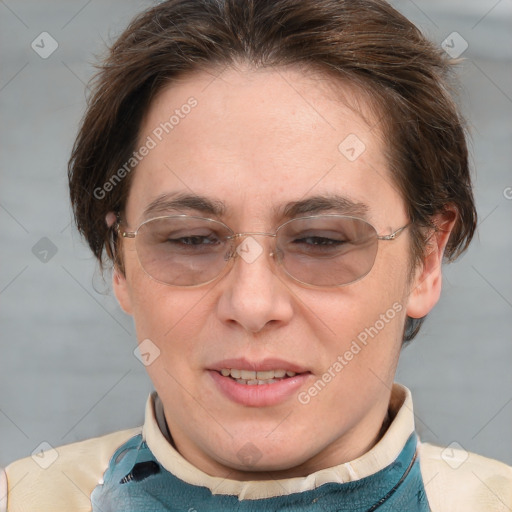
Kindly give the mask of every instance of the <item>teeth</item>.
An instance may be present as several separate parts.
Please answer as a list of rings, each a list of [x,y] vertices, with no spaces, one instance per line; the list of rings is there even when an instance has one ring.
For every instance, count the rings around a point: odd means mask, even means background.
[[[257,371],[222,368],[220,372],[222,376],[227,377],[229,376],[236,380],[239,384],[255,385],[270,384],[282,379],[286,376],[291,377],[295,376],[297,372],[282,370],[284,369],[261,371],[255,372]]]
[[[260,380],[265,380],[272,379],[275,377],[279,377],[277,376],[275,371],[258,371],[256,374],[256,378]]]
[[[279,380],[273,379],[263,380],[253,379],[249,380],[243,379],[236,379],[236,382],[240,384],[251,385],[262,385],[274,383],[278,381]]]
[[[256,377],[256,372],[254,371],[242,370],[240,371],[241,375],[241,378],[245,380],[249,380],[257,378]]]

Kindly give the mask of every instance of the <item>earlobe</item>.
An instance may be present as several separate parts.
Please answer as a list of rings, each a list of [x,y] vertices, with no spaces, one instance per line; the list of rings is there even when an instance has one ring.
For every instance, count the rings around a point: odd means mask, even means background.
[[[434,222],[437,227],[430,235],[426,247],[426,254],[422,263],[418,267],[414,278],[411,283],[411,288],[409,294],[406,311],[408,316],[412,318],[421,318],[426,316],[432,309],[438,301],[440,297],[442,286],[442,264],[444,252],[457,218],[457,213],[454,208],[450,208],[445,212],[435,217]]]
[[[124,312],[132,316],[132,307],[131,298],[128,287],[127,281],[125,275],[116,267],[113,272],[113,277],[112,279],[114,292],[119,303]]]

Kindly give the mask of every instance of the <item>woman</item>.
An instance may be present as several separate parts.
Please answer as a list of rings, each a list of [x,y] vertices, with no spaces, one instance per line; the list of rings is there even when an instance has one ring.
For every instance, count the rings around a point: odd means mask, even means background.
[[[401,346],[413,339],[441,292],[441,262],[455,259],[470,244],[476,221],[462,120],[447,91],[451,61],[388,4],[377,0],[194,1],[178,0],[163,3],[137,17],[116,42],[101,69],[70,160],[70,192],[77,225],[101,264],[113,262],[113,288],[123,310],[134,318],[141,356],[157,391],[148,400],[144,427],[58,448],[58,459],[44,470],[27,459],[8,466],[3,485],[8,487],[7,510],[191,510],[447,510],[500,510],[512,506],[512,468],[477,455],[420,443],[415,431],[410,391],[393,382]]]

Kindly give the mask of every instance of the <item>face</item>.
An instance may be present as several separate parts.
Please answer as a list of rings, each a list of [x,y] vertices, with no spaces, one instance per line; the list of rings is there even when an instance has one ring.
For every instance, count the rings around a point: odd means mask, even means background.
[[[134,317],[139,342],[150,338],[161,354],[146,368],[164,404],[165,415],[177,450],[190,462],[211,475],[240,479],[283,477],[303,475],[356,458],[376,444],[385,421],[406,315],[424,316],[436,300],[436,287],[419,274],[409,279],[410,241],[407,229],[394,241],[380,241],[374,267],[364,278],[348,286],[331,288],[307,287],[288,277],[271,257],[272,237],[254,237],[264,250],[255,260],[236,258],[229,272],[203,286],[189,288],[168,286],[152,279],[139,265],[133,239],[123,238],[124,275],[114,275],[114,289],[123,309]],[[267,70],[227,69],[217,76],[206,72],[191,74],[167,88],[154,100],[140,130],[139,148],[151,137],[156,143],[136,167],[123,219],[123,229],[134,232],[143,221],[159,215],[187,214],[218,219],[237,232],[274,232],[285,220],[282,206],[320,196],[338,196],[365,207],[364,217],[384,236],[408,223],[403,201],[394,185],[385,155],[385,138],[368,108],[354,90],[340,84],[336,90],[348,101],[341,101],[327,82],[292,69]],[[230,375],[222,376],[221,369],[262,371],[285,370],[298,374],[269,384],[254,385],[237,383]],[[223,212],[209,213],[198,204],[173,208],[165,204],[179,194],[195,194],[223,207]],[[162,124],[177,110],[172,129],[162,130]],[[159,198],[159,208],[148,214],[144,211]],[[331,208],[306,214],[344,213]]]

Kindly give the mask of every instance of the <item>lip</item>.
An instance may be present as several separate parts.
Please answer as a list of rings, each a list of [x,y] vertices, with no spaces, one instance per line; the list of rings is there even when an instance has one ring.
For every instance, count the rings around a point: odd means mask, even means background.
[[[250,361],[244,358],[234,358],[232,359],[226,359],[213,364],[207,369],[219,372],[224,368],[230,369],[249,370],[258,371],[279,370],[292,371],[296,373],[304,373],[309,371],[308,369],[296,364],[281,359],[275,358],[266,359],[258,362],[254,361]]]
[[[249,361],[243,358],[224,360],[214,364],[207,371],[217,388],[223,396],[234,402],[247,407],[268,407],[280,404],[296,396],[299,390],[311,376],[311,372],[299,365],[279,359],[267,359],[259,362]],[[297,373],[294,377],[289,377],[270,384],[254,385],[240,384],[230,377],[223,377],[219,371],[224,368],[246,370],[263,371],[275,369],[280,369]]]

